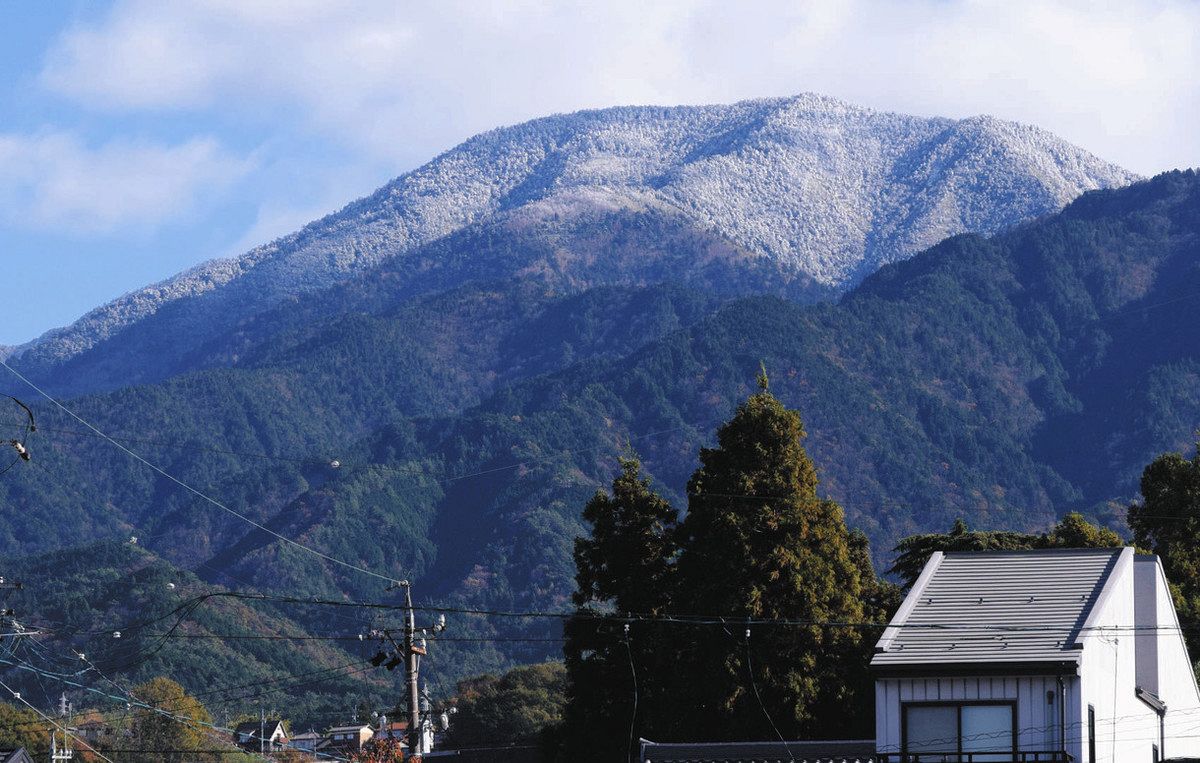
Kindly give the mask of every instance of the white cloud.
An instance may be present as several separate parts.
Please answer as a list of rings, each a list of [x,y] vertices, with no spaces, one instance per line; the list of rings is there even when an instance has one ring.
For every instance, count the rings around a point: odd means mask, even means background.
[[[47,132],[33,135],[0,134],[0,216],[9,226],[86,233],[103,233],[119,227],[150,228],[188,213],[201,195],[221,189],[248,171],[252,162],[231,156],[212,139],[197,139],[171,146],[118,140],[91,148],[70,132]]]
[[[1200,163],[1200,138],[1192,128],[1200,114],[1200,5],[1189,0],[1125,2],[946,0],[827,0],[736,3],[714,0],[666,3],[625,0],[603,2],[396,2],[377,0],[338,3],[200,0],[167,3],[120,0],[102,20],[67,31],[47,58],[42,82],[89,105],[116,110],[231,110],[257,120],[284,113],[314,131],[350,145],[367,159],[407,167],[481,129],[556,111],[614,104],[708,102],[815,90],[875,107],[956,116],[986,112],[1041,125],[1104,156],[1148,173],[1169,166]]]

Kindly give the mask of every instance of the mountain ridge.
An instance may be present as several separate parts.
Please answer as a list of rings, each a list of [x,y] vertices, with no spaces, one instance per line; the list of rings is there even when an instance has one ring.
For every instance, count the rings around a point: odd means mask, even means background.
[[[270,307],[360,275],[466,229],[521,218],[553,222],[562,209],[608,209],[632,214],[653,206],[774,265],[775,269],[840,292],[885,262],[912,255],[950,234],[968,230],[987,233],[1058,209],[1084,189],[1125,184],[1136,177],[1041,130],[983,116],[960,120],[914,117],[858,107],[828,97],[806,94],[789,98],[749,100],[726,106],[618,107],[551,116],[479,134],[338,211],[238,257],[204,263],[94,309],[78,321],[12,350],[12,357],[40,376],[143,323],[155,332],[208,341]],[[461,278],[471,278],[474,264],[464,257]]]

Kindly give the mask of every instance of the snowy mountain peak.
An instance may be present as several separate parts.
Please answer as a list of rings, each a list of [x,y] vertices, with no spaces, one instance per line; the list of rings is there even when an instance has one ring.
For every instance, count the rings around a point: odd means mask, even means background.
[[[483,133],[298,232],[233,259],[207,263],[168,280],[127,295],[15,351],[24,364],[46,371],[110,341],[145,342],[159,320],[200,344],[287,299],[327,287],[384,263],[400,264],[426,246],[471,227],[536,218],[551,226],[561,209],[658,210],[819,284],[846,289],[885,263],[906,258],[948,236],[967,231],[990,232],[1057,210],[1086,190],[1124,185],[1136,177],[1040,129],[983,116],[955,121],[874,111],[813,93],[794,97],[745,101],[729,105],[669,107],[620,107],[551,116]]]

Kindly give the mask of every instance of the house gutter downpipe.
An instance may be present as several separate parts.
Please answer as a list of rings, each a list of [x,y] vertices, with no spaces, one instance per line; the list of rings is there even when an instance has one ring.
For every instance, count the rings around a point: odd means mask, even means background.
[[[1063,762],[1068,760],[1066,748],[1065,727],[1065,682],[1063,676],[1059,675],[1057,678],[1057,683],[1059,698],[1058,706],[1059,714],[1059,730],[1060,750]]]

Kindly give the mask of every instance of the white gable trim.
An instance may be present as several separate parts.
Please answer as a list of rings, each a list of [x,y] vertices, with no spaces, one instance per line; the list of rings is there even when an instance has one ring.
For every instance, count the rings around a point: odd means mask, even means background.
[[[1133,563],[1135,551],[1132,547],[1125,547],[1121,551],[1115,564],[1108,573],[1099,595],[1092,605],[1087,617],[1075,636],[1070,648],[1077,649],[1083,649],[1085,636],[1097,627],[1097,623],[1106,616],[1108,603],[1114,595],[1114,591],[1118,586],[1118,582],[1124,575],[1129,575],[1132,581],[1133,569]]]
[[[886,652],[901,631],[901,627],[906,621],[920,599],[929,582],[938,570],[944,558],[944,553],[936,550],[930,557],[906,598],[890,621],[888,626],[877,643],[875,652]]]

